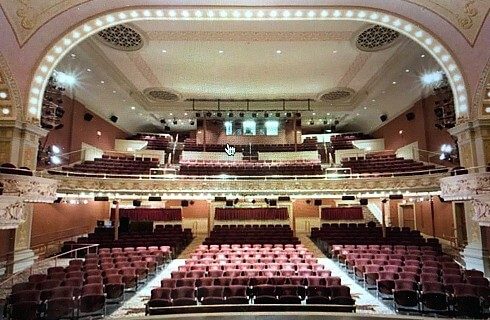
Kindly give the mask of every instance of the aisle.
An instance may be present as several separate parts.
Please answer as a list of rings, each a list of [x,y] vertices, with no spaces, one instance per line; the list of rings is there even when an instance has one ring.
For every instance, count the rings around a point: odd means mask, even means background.
[[[118,319],[124,317],[145,316],[145,306],[146,302],[150,299],[151,291],[154,288],[160,287],[160,283],[163,278],[169,278],[172,271],[177,270],[179,266],[184,265],[185,263],[185,259],[175,259],[168,264],[165,269],[157,273],[149,282],[145,283],[143,287],[139,287],[135,295],[128,300],[124,302],[111,314],[106,316],[109,318]]]
[[[295,235],[297,236],[301,243],[302,244],[312,253],[313,253],[316,258],[326,258],[326,256],[324,254],[315,244],[306,234],[299,234]]]
[[[332,260],[328,258],[319,258],[318,263],[322,264],[326,267],[324,268],[332,271],[332,276],[337,276],[341,278],[342,285],[348,286],[351,290],[351,294],[356,301],[357,310],[356,313],[389,314],[396,314],[394,310],[393,310],[375,297],[376,291],[372,291],[372,293],[360,285],[354,280],[336,263]]]

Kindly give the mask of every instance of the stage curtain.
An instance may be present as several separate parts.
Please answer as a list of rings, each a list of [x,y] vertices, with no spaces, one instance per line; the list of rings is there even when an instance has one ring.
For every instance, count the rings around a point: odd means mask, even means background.
[[[182,214],[181,209],[177,208],[145,208],[125,209],[119,209],[120,218],[127,218],[132,221],[182,221]],[[111,211],[111,219],[114,220],[114,213],[115,211],[114,207]]]
[[[288,220],[288,215],[287,208],[217,208],[215,215],[215,220]]]
[[[322,209],[321,214],[321,220],[359,220],[363,219],[362,207],[335,207],[331,208],[327,207]]]

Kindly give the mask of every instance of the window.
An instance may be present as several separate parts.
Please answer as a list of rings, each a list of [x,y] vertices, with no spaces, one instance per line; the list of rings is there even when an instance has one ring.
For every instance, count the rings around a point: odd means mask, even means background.
[[[233,135],[233,123],[230,121],[226,121],[225,123],[224,121],[225,131],[225,135]]]
[[[278,134],[279,128],[279,123],[278,121],[270,120],[265,122],[266,135],[271,136],[279,135]]]
[[[256,122],[252,120],[245,120],[247,121],[243,121],[242,125],[243,131],[243,135],[256,135]]]

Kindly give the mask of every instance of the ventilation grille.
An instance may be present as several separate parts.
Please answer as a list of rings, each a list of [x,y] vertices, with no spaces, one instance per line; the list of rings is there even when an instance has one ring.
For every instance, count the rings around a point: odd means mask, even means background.
[[[169,91],[165,90],[151,89],[152,90],[148,90],[145,92],[147,96],[150,100],[157,101],[177,101],[181,98],[179,94]]]
[[[140,33],[132,28],[122,24],[118,25],[104,29],[98,33],[99,39],[105,44],[115,49],[126,51],[135,51],[139,49],[143,46],[143,39]]]
[[[353,92],[350,90],[345,89],[341,89],[339,90],[335,90],[325,93],[320,96],[320,100],[325,101],[329,101],[346,100],[352,96]]]
[[[359,34],[356,40],[356,45],[358,49],[369,52],[382,50],[392,45],[401,35],[396,31],[379,25],[375,25],[366,29]]]

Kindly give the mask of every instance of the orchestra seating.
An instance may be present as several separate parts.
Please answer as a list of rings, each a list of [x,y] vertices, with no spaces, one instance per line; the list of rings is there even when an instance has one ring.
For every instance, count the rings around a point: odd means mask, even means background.
[[[399,157],[392,153],[382,153],[378,154],[368,154],[364,157],[350,157],[346,159],[342,159],[341,163],[344,168],[350,168],[353,174],[391,173],[395,175],[425,174],[429,170],[434,173],[439,172],[446,172],[448,168],[442,167],[437,167],[434,165],[427,165],[421,162],[414,161],[413,159],[406,159]]]
[[[209,237],[206,238],[203,244],[206,245],[218,245],[230,243],[237,244],[300,244],[298,238],[293,236],[293,231],[289,225],[216,225],[211,232]]]
[[[12,287],[10,295],[6,299],[4,312],[8,319],[52,319],[99,316],[104,316],[106,312],[106,304],[111,303],[118,303],[125,300],[125,291],[135,291],[140,283],[146,282],[150,276],[156,273],[157,268],[161,268],[170,256],[170,248],[165,246],[159,247],[142,247],[111,248],[100,248],[97,253],[90,253],[83,259],[71,259],[66,267],[59,266],[49,267],[46,273],[37,273],[29,275],[27,282],[16,283]]]
[[[231,240],[231,244],[211,245],[201,245],[179,269],[171,273],[171,278],[164,278],[161,282],[161,287],[153,289],[146,310],[147,314],[164,314],[167,307],[189,305],[203,305],[252,304],[256,305],[269,304],[301,304],[304,300],[305,304],[330,304],[344,307],[343,311],[353,311],[355,302],[351,296],[349,287],[342,285],[340,277],[331,277],[331,270],[326,270],[302,244],[257,244],[250,238],[249,244],[236,244]]]
[[[253,154],[259,152],[294,152],[295,148],[294,144],[247,144],[245,145],[233,145],[237,152],[244,152],[248,154],[250,153]],[[300,144],[297,144],[296,151],[314,151],[318,150],[315,139],[305,139],[304,143]],[[204,144],[197,144],[196,139],[186,139],[184,142],[184,151],[204,151]],[[206,152],[224,152],[226,144],[206,144]]]
[[[407,229],[389,228],[385,239],[383,239],[377,227],[369,228],[365,226],[326,224],[320,229],[312,229],[312,237],[316,239],[322,239],[328,242],[327,252],[335,259],[357,280],[363,283],[368,290],[376,290],[379,298],[393,300],[396,309],[432,313],[440,313],[456,316],[471,316],[480,317],[490,305],[490,288],[488,279],[484,277],[483,272],[476,270],[465,270],[450,256],[443,254],[437,239],[424,240],[418,233]],[[378,241],[370,236],[377,234]],[[350,234],[349,241],[345,234]]]
[[[139,140],[146,141],[147,143],[146,150],[166,150],[171,140],[169,136],[163,136],[156,134],[139,133],[130,138],[132,139],[130,140]]]
[[[340,150],[353,149],[354,147],[351,141],[367,139],[371,139],[370,135],[366,135],[361,133],[350,133],[348,134],[344,134],[331,136],[330,140],[332,149],[335,151],[336,150]]]
[[[113,248],[118,247],[168,246],[177,254],[191,242],[193,237],[191,229],[182,229],[182,225],[157,225],[153,232],[149,232],[142,230],[124,233],[120,232],[119,235],[118,240],[114,240],[114,228],[96,228],[94,233],[88,234],[88,237],[81,237],[77,239],[77,244],[99,244],[99,247]]]
[[[80,164],[76,164],[70,167],[62,167],[63,171],[78,172],[86,174],[87,173],[91,173],[111,175],[127,175],[124,177],[131,177],[130,175],[150,175],[150,168],[157,168],[159,164],[159,160],[156,158],[145,158],[121,155],[117,156],[107,155],[103,155],[102,158],[96,158],[92,161],[85,161]],[[55,171],[48,171],[51,173],[58,173]],[[90,174],[86,175],[90,177]]]
[[[271,161],[273,160],[257,161],[231,161],[219,160],[215,161],[193,160],[184,160],[180,162],[180,174],[185,175],[217,175],[224,174],[240,176],[254,176],[277,175],[318,175],[322,174],[322,168],[319,160]]]

